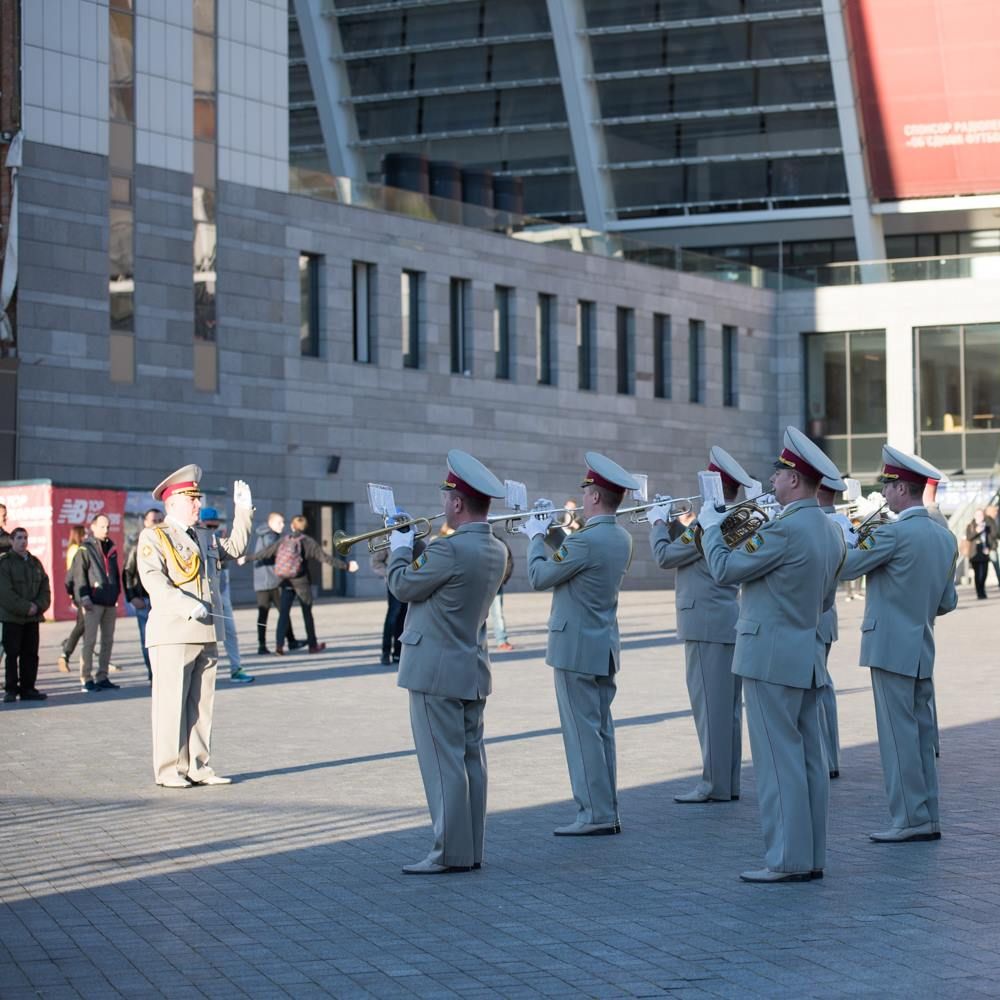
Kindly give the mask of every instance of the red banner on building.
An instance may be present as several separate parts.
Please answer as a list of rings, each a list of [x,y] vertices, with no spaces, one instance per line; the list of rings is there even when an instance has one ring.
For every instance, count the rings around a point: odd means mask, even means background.
[[[50,579],[53,603],[46,615],[49,619],[66,620],[75,618],[76,612],[64,587],[69,529],[74,525],[87,525],[98,514],[106,514],[111,522],[109,535],[119,551],[119,568],[124,568],[124,512],[126,495],[124,491],[79,487],[62,487],[46,481],[0,484],[0,502],[6,503],[8,531],[18,526],[27,529],[29,536],[28,550],[41,561]],[[125,614],[123,597],[118,604],[118,615]]]
[[[1000,193],[1000,2],[990,0],[847,0],[846,11],[873,195],[878,199]]]

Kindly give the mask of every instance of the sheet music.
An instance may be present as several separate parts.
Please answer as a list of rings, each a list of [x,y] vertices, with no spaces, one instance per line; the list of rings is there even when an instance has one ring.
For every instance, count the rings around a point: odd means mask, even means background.
[[[369,483],[367,487],[369,504],[373,513],[381,517],[394,515],[397,511],[392,487],[383,484]]]

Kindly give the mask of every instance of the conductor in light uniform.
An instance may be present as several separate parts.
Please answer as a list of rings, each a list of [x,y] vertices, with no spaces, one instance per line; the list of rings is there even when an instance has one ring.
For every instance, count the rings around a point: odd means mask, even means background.
[[[150,596],[151,608],[145,635],[152,668],[152,716],[154,780],[166,788],[229,784],[231,779],[216,775],[210,764],[210,754],[218,648],[224,637],[223,607],[219,579],[221,549],[233,560],[243,555],[249,542],[253,513],[250,487],[243,481],[234,482],[234,512],[232,533],[224,540],[195,530],[202,504],[201,469],[191,464],[178,470],[152,490],[153,499],[163,502],[166,514],[162,524],[142,530],[137,543],[137,565],[142,584]]]
[[[841,532],[819,509],[815,496],[821,478],[839,474],[825,454],[795,427],[788,427],[770,484],[783,510],[745,542],[730,550],[723,537],[719,524],[725,515],[706,503],[698,516],[704,530],[703,546],[711,574],[718,583],[743,584],[732,670],[743,678],[747,717],[765,847],[765,868],[743,872],[740,877],[747,882],[799,882],[822,876],[825,861],[829,779],[820,733],[817,708],[818,689],[827,682],[824,652],[817,635],[821,613],[832,605],[846,546]]]
[[[649,510],[650,541],[653,554],[661,569],[677,568],[675,595],[678,637],[684,641],[687,686],[703,762],[702,779],[692,791],[675,797],[677,803],[727,802],[739,798],[742,755],[742,681],[732,670],[733,652],[736,639],[735,625],[739,616],[739,586],[716,583],[698,546],[693,524],[671,542],[669,535],[670,503]],[[734,502],[741,486],[749,490],[755,484],[744,468],[721,447],[712,447],[707,471],[720,474],[726,503]]]
[[[448,475],[441,488],[447,527],[453,530],[415,555],[412,529],[391,532],[391,553],[387,571],[388,588],[398,600],[409,605],[401,640],[398,686],[408,690],[411,726],[434,832],[434,845],[424,860],[403,867],[404,874],[431,875],[480,868],[483,857],[487,788],[487,767],[483,736],[483,715],[486,698],[492,690],[485,621],[506,569],[507,549],[493,534],[486,520],[492,498],[505,496],[504,486],[484,465],[462,450],[448,452]]]
[[[528,549],[528,578],[533,590],[554,589],[550,618],[546,662],[554,668],[554,680],[571,786],[578,812],[574,821],[553,831],[556,836],[589,836],[619,833],[615,735],[611,707],[616,691],[616,675],[620,665],[620,641],[617,613],[619,591],[631,559],[632,543],[630,534],[616,522],[616,512],[627,490],[639,489],[639,482],[618,464],[594,451],[585,455],[588,468],[582,484],[585,527],[569,535],[555,552],[549,553],[544,541],[551,517],[529,518],[524,529],[531,539]]]
[[[848,555],[840,577],[851,580],[867,574],[865,614],[862,624],[861,666],[870,667],[882,764],[892,823],[891,828],[870,835],[875,842],[927,841],[941,838],[938,787],[934,749],[935,729],[933,714],[934,617],[953,611],[958,601],[953,579],[958,546],[950,532],[929,516],[921,497],[928,482],[941,480],[943,474],[922,460],[885,444],[881,479],[888,508],[899,516],[896,520],[880,525]]]
[[[824,747],[826,751],[830,779],[837,779],[840,774],[840,750],[838,714],[835,688],[827,670],[828,683],[819,689],[819,717]],[[854,537],[850,520],[846,515],[837,512],[835,504],[836,495],[847,490],[847,485],[840,476],[834,478],[824,477],[817,492],[817,501],[821,510],[841,529],[848,547],[852,547]],[[838,637],[838,614],[835,602],[820,618],[819,636],[825,650],[825,663],[828,664],[830,649]]]

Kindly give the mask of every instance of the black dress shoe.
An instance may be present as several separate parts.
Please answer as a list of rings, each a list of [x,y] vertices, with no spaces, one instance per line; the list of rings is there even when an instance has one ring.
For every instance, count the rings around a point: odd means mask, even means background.
[[[47,699],[48,695],[33,688],[20,694],[21,701],[42,701]]]
[[[3,702],[7,704],[16,702],[17,696],[14,692],[6,692],[4,695]]]
[[[810,871],[810,880],[819,880],[823,879],[824,875],[823,869],[814,869]]]
[[[96,683],[96,690],[119,690],[121,686],[113,682],[106,678]]]
[[[265,646],[260,646],[257,651],[257,655],[271,655],[271,651]]]
[[[386,654],[382,654],[380,658],[380,665],[389,665],[391,661],[390,657]]]
[[[472,870],[481,870],[482,866],[482,862],[475,862],[472,866]]]
[[[839,770],[834,769],[829,772],[829,776],[830,780],[839,778],[840,774]]]

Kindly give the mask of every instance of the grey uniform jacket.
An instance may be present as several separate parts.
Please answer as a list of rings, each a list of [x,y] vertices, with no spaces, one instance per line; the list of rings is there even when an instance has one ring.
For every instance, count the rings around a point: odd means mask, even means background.
[[[184,529],[168,519],[156,528],[145,528],[137,541],[137,564],[142,584],[150,596],[151,608],[146,629],[146,646],[177,644],[201,644],[221,642],[224,637],[223,609],[219,576],[223,553],[228,558],[239,558],[247,550],[252,524],[252,510],[236,506],[230,537],[220,540],[208,531],[197,531],[200,545],[190,538]],[[216,617],[200,622],[189,617],[199,604],[205,604]]]
[[[398,677],[399,687],[441,697],[474,700],[485,698],[492,690],[485,621],[505,573],[508,550],[485,522],[463,524],[450,537],[437,539],[414,559],[412,548],[395,549],[390,558],[387,577],[389,589],[399,601],[410,604],[401,638],[402,650]]]
[[[832,606],[835,599],[838,574],[847,548],[841,530],[822,512],[814,498],[790,503],[776,518],[763,525],[757,534],[731,551],[723,539],[719,524],[708,527],[703,534],[703,545],[712,575],[719,583],[743,583],[732,672],[745,677],[802,689],[826,685],[825,649],[817,636],[821,613]]]
[[[933,626],[935,617],[954,610],[958,602],[953,578],[958,549],[953,535],[932,518],[923,506],[906,510],[896,521],[878,526],[860,548],[849,551],[841,575],[842,579],[853,579],[867,574],[865,615],[862,625],[861,665],[914,677],[927,678],[932,676],[935,652]]]
[[[821,642],[828,646],[839,639],[837,608],[835,604],[825,611],[821,617],[818,633]],[[851,530],[851,522],[846,516],[836,511],[834,506],[820,508],[845,534]]]
[[[589,519],[584,528],[569,535],[551,558],[541,535],[531,539],[528,550],[528,579],[534,591],[555,588],[551,607],[546,662],[554,668],[595,675],[609,675],[613,658],[615,671],[620,667],[620,638],[617,617],[618,594],[631,558],[632,540],[627,530],[618,525],[614,515],[599,515]]]
[[[688,527],[672,542],[669,537],[669,527],[660,522],[652,528],[650,536],[651,549],[658,564],[663,569],[676,568],[675,600],[677,616],[677,636],[684,641],[699,641],[735,644],[735,628],[739,613],[739,587],[735,584],[720,584],[714,580],[704,557],[697,547],[693,527]]]

